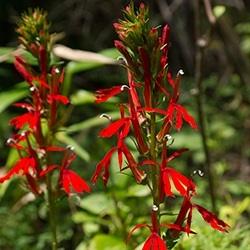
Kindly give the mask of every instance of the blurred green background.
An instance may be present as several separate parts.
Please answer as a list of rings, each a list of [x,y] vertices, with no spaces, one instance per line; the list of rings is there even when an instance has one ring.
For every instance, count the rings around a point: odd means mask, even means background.
[[[184,236],[176,247],[177,250],[250,249],[250,89],[250,2],[246,0],[218,0],[212,2],[214,15],[218,20],[214,26],[208,20],[202,0],[200,4],[198,25],[203,40],[209,38],[204,51],[202,74],[203,98],[207,139],[219,213],[221,218],[231,224],[231,230],[227,235],[211,230],[195,213],[193,227],[198,234],[190,237]],[[10,167],[15,156],[4,143],[13,132],[8,123],[9,119],[16,115],[18,111],[10,105],[28,94],[20,76],[13,68],[11,51],[17,47],[16,22],[21,13],[29,8],[40,7],[48,11],[52,32],[59,34],[57,43],[76,49],[91,51],[116,59],[120,54],[113,49],[113,40],[117,38],[112,25],[121,15],[121,10],[130,1],[112,0],[21,0],[0,0],[0,165]],[[113,158],[111,180],[106,189],[100,184],[93,188],[93,193],[89,195],[65,197],[60,202],[60,210],[57,216],[59,220],[59,236],[61,249],[94,250],[122,250],[127,248],[124,242],[131,227],[137,223],[148,222],[151,200],[146,187],[135,185],[131,176],[119,173],[115,159]],[[98,134],[100,128],[106,126],[106,121],[98,118],[100,113],[110,113],[113,118],[117,118],[117,104],[120,100],[116,97],[103,105],[95,105],[92,92],[98,89],[126,83],[126,72],[120,66],[89,62],[77,62],[64,60],[66,71],[66,80],[70,90],[71,101],[75,106],[66,128],[60,135],[58,139],[63,142],[74,145],[79,156],[74,166],[86,179],[90,178],[96,164],[115,141],[99,139]],[[20,179],[17,178],[0,186],[0,249],[7,250],[48,249],[50,238],[49,228],[46,213],[46,204],[40,199],[33,200]],[[171,26],[169,68],[175,73],[181,68],[186,72],[182,83],[183,93],[181,102],[187,105],[192,114],[197,118],[196,85],[195,75],[197,75],[195,66],[197,34],[195,27],[196,0],[157,0],[145,1],[150,7],[152,26],[167,23]],[[186,127],[181,132],[173,135],[175,139],[173,148],[187,147],[191,150],[173,163],[187,175],[198,169],[203,170],[206,164],[200,132],[195,132]],[[195,176],[198,188],[197,201],[211,209],[208,187],[207,174],[203,177]],[[148,232],[143,230],[134,234],[129,246],[134,249],[147,238]],[[176,212],[181,201],[180,197],[174,201],[168,201],[166,205]],[[172,221],[174,216],[166,216],[166,221]]]

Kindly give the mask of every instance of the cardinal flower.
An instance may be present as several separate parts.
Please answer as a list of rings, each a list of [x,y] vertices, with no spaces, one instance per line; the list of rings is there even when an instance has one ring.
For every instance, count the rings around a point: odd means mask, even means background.
[[[90,192],[91,190],[90,188],[84,179],[83,179],[77,174],[73,171],[68,169],[70,168],[69,167],[72,162],[76,157],[76,154],[69,149],[69,150],[66,151],[65,154],[62,164],[60,167],[60,175],[59,182],[67,194],[69,194],[73,192],[79,193],[86,192]]]
[[[7,180],[8,180],[15,175],[20,173],[20,174],[24,175],[36,172],[36,163],[34,159],[35,158],[29,157],[26,157],[19,159],[17,162],[5,176],[1,177],[0,178],[0,183],[2,183]]]
[[[145,224],[139,224],[134,227],[130,232],[128,236],[128,240],[129,240],[133,232],[140,228],[147,227],[151,232],[151,233],[144,243],[142,250],[167,250],[167,248],[166,244],[159,234],[159,227],[162,226],[166,226],[164,225],[158,225],[157,221],[158,221],[156,217],[159,215],[157,215],[158,207],[155,205],[153,205],[152,208],[151,216],[151,220],[152,224],[151,225]]]
[[[191,228],[192,216],[193,210],[196,209],[200,213],[203,218],[210,226],[216,230],[223,232],[227,232],[227,230],[230,226],[223,221],[219,219],[216,215],[199,205],[191,202],[191,199],[194,194],[194,190],[189,190],[189,192],[187,196],[185,196],[179,213],[175,222],[175,224],[186,229],[186,232],[191,232]],[[186,223],[184,226],[182,224]]]

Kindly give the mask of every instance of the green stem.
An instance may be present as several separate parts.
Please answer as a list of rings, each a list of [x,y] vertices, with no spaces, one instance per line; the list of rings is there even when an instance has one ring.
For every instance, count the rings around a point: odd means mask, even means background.
[[[157,219],[157,227],[159,231],[160,229],[159,224],[160,224],[159,220],[160,210],[160,178],[160,167],[158,166],[152,166],[152,192],[154,205],[155,205],[158,207],[156,219]],[[151,139],[150,148],[150,157],[152,160],[156,160],[157,156],[156,149],[156,118],[155,113],[151,113],[150,116],[150,141]]]
[[[49,215],[49,219],[52,235],[52,250],[56,250],[58,249],[57,232],[56,213],[56,210],[55,197],[53,193],[51,176],[49,173],[46,178],[48,194],[48,205]]]

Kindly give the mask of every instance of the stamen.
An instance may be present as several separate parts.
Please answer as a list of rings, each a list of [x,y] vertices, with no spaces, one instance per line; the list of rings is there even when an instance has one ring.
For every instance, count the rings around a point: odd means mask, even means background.
[[[181,69],[180,69],[177,74],[177,76],[181,76],[179,75],[183,76],[184,75],[184,71]]]
[[[169,45],[168,44],[168,43],[165,44],[159,49],[162,50]]]
[[[98,117],[101,118],[105,118],[109,120],[110,121],[112,121],[112,117],[107,114],[103,113],[105,114],[102,114]]]
[[[153,205],[152,207],[152,211],[157,212],[159,208],[157,207],[159,206]]]
[[[172,136],[170,134],[166,134],[165,137],[165,139],[170,140],[172,139]]]
[[[12,138],[8,138],[6,142],[7,145],[14,143],[15,145],[16,142],[17,141]]]
[[[30,91],[32,92],[37,91],[37,88],[35,86],[31,86],[33,87],[30,87]]]
[[[74,151],[75,150],[74,146],[70,145],[67,145],[66,149],[67,148],[69,150]]]
[[[125,85],[122,85],[121,87],[121,91],[124,91],[125,87],[126,88],[130,90],[129,86]]]
[[[202,170],[198,169],[196,170],[194,170],[192,176],[193,174],[193,176],[197,174],[201,177],[205,176],[204,175],[204,172]]]

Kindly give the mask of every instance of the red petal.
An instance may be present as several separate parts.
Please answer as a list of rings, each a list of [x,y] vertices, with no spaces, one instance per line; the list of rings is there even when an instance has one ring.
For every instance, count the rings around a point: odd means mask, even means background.
[[[111,158],[113,154],[116,149],[117,148],[113,148],[109,150],[101,161],[97,164],[95,172],[92,177],[91,180],[91,182],[96,183],[99,176],[102,174],[102,178],[104,183],[104,185],[106,185],[109,177],[109,167]]]
[[[20,129],[27,124],[29,124],[31,128],[35,128],[34,127],[36,123],[36,118],[33,113],[25,113],[25,114],[18,116],[10,120],[10,124],[16,128],[16,129]]]
[[[4,176],[0,178],[0,183],[4,183],[3,182],[10,179],[13,175],[17,174],[21,171],[22,171],[22,175],[29,174],[31,169],[34,171],[37,171],[35,170],[36,164],[34,158],[26,157],[25,158],[21,158],[9,172]]]
[[[180,156],[181,154],[189,150],[187,148],[183,148],[181,149],[180,149],[174,152],[167,158],[167,162],[169,162]]]
[[[167,74],[167,78],[168,82],[171,86],[173,89],[175,85],[175,82],[172,77],[172,75],[169,71]]]
[[[29,111],[33,110],[33,108],[31,104],[25,103],[15,103],[14,106],[17,107],[23,108],[28,110]]]
[[[147,107],[143,109],[147,112],[151,112],[158,113],[163,115],[167,115],[168,113],[164,110],[157,108],[149,108]]]
[[[128,162],[128,166],[130,169],[137,183],[141,183],[144,178],[145,178],[145,174],[143,170],[138,169],[138,165],[133,156],[125,144],[122,144],[121,149],[123,152]]]
[[[218,218],[217,217],[216,215],[204,208],[196,204],[194,204],[194,208],[195,206],[199,212],[202,216],[205,221],[210,224],[211,227],[219,231],[223,232],[227,232],[227,228],[231,227],[223,221]]]
[[[56,152],[61,152],[66,150],[66,148],[58,146],[49,146],[45,147],[46,152],[47,151]]]
[[[172,168],[166,168],[166,171],[169,176],[171,176],[172,182],[173,180],[174,185],[177,190],[182,196],[186,196],[189,189],[194,190],[195,188],[195,184],[189,179],[185,176],[180,173],[174,169]]]
[[[99,134],[102,137],[110,137],[118,132],[119,129],[124,125],[129,122],[129,119],[127,118],[123,118],[121,119],[120,119],[110,124],[109,125],[109,126],[101,130]]]
[[[84,192],[90,192],[91,190],[87,183],[86,183],[84,179],[83,179],[77,174],[73,171],[66,169],[64,169],[62,175],[62,184],[64,189],[68,194],[72,192],[72,191],[75,192],[79,193]]]
[[[175,230],[181,232],[185,232],[189,234],[189,233],[196,234],[194,231],[192,231],[185,227],[179,226],[181,225],[173,224],[167,224],[166,227],[172,230]]]
[[[51,165],[49,166],[40,172],[39,176],[42,177],[46,175],[48,173],[57,168],[59,168],[59,166],[57,165]]]
[[[25,68],[26,63],[25,62],[21,57],[17,56],[15,58],[14,65],[16,69],[28,83],[32,84],[33,78],[32,74]]]
[[[170,30],[169,25],[165,25],[162,30],[161,42],[161,46],[165,45],[168,41],[169,40],[169,36]]]
[[[122,86],[117,86],[107,89],[102,89],[97,91],[96,94],[96,101],[94,102],[99,103],[100,103],[104,102],[110,98],[120,93],[121,91],[122,93]]]
[[[69,99],[65,96],[61,95],[48,95],[47,98],[48,103],[51,104],[53,100],[54,101],[60,102],[65,105],[66,105],[70,103]]]
[[[194,119],[187,111],[183,106],[176,104],[175,103],[175,108],[178,113],[180,113],[180,116],[181,114],[183,118],[193,129],[197,129],[198,127],[195,120]]]
[[[170,182],[169,177],[166,171],[163,171],[162,176],[162,180],[164,188],[164,192],[166,196],[172,196],[170,197],[174,196],[172,190],[171,191],[171,186]]]
[[[144,245],[142,250],[167,250],[167,248],[166,244],[162,238],[161,240],[161,238],[158,234],[154,233],[152,233],[146,241]]]

